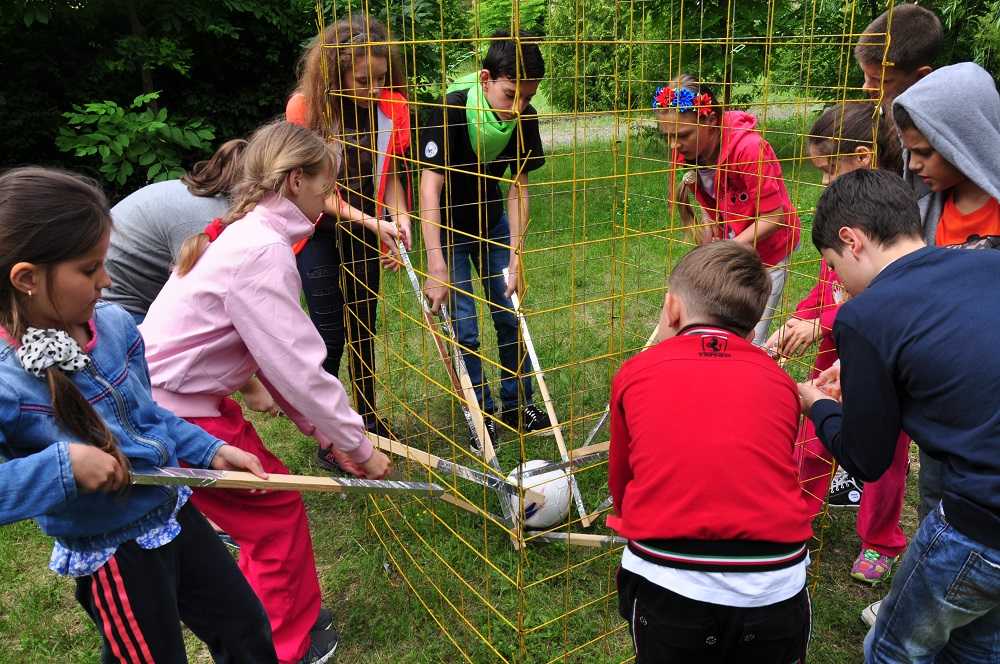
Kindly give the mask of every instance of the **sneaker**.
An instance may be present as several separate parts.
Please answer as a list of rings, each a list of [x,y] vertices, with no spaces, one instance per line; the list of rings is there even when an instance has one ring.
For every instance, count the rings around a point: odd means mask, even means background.
[[[219,539],[230,549],[234,551],[240,551],[240,545],[227,533],[221,530],[217,530],[216,533]]]
[[[865,548],[860,552],[853,565],[850,574],[852,578],[871,585],[876,585],[888,577],[897,558],[886,556],[871,548]]]
[[[830,507],[839,508],[859,508],[863,490],[863,483],[850,475],[842,468],[838,468],[831,482],[828,499],[828,503]]]
[[[489,438],[495,449],[498,441],[498,436],[496,424],[494,420],[488,415],[490,414],[483,412],[484,421],[484,425]],[[470,431],[469,438],[469,448],[474,454],[482,456],[483,452],[478,436],[474,434]]]
[[[333,625],[333,616],[331,611],[324,607],[320,607],[317,618],[311,631],[317,631],[329,630]]]
[[[533,404],[529,404],[520,410],[505,410],[501,415],[503,422],[516,431],[520,431],[524,433],[530,433],[543,431],[552,428],[551,422],[546,412],[540,409]]]
[[[332,658],[339,642],[339,636],[333,628],[326,629],[315,629],[310,632],[311,641],[308,649],[304,657],[300,660],[299,664],[323,664]]]
[[[874,626],[882,600],[879,600],[866,607],[861,613],[861,620],[870,628]]]

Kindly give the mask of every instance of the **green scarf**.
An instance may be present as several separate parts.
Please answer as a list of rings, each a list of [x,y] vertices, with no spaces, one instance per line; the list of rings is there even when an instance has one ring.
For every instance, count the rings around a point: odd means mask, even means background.
[[[505,121],[498,118],[485,97],[479,78],[479,72],[476,71],[459,78],[448,87],[448,92],[468,90],[466,109],[467,123],[470,141],[481,163],[488,163],[494,160],[508,144],[516,124],[516,120]]]

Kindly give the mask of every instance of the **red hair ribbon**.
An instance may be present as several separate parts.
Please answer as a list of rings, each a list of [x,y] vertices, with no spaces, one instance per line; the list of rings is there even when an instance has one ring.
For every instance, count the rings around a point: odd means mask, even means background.
[[[202,232],[208,236],[210,242],[214,242],[219,237],[226,227],[223,223],[221,218],[216,218],[204,228]]]

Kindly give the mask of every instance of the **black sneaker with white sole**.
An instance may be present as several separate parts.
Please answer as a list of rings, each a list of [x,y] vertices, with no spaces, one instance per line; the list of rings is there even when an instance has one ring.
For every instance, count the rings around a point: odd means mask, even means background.
[[[504,410],[501,416],[504,423],[516,431],[524,433],[532,433],[546,430],[551,428],[551,422],[546,412],[542,410],[533,404],[529,404],[519,410]]]
[[[831,508],[858,508],[862,498],[864,483],[850,475],[842,468],[838,468],[831,482],[828,501]]]
[[[339,634],[331,627],[324,629],[313,629],[310,633],[311,642],[305,656],[300,660],[299,664],[323,664],[329,661],[333,658],[339,642]]]
[[[495,421],[485,411],[483,414],[485,429],[495,450],[498,440],[498,435]],[[469,440],[469,445],[471,452],[481,456],[483,452],[482,447],[477,435],[470,431]]]

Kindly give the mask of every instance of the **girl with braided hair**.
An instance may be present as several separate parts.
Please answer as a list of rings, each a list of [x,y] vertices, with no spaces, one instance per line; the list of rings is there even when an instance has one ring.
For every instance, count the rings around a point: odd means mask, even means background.
[[[154,396],[159,404],[224,440],[259,456],[267,472],[288,473],[283,463],[268,450],[231,395],[255,372],[284,412],[300,429],[357,475],[377,479],[388,473],[389,459],[370,444],[361,418],[349,405],[347,395],[337,378],[322,369],[327,347],[299,303],[301,285],[292,246],[311,236],[333,186],[337,157],[324,140],[308,129],[282,121],[257,129],[245,150],[242,180],[234,188],[232,209],[182,245],[177,267],[150,308],[142,327]],[[192,501],[241,546],[239,564],[268,612],[279,661],[286,663],[327,661],[338,643],[329,613],[320,609],[320,593],[305,508],[299,493],[289,491],[249,492],[196,489]]]
[[[186,662],[182,621],[207,645],[216,661],[276,662],[275,653],[264,609],[206,520],[190,502],[189,488],[128,486],[129,469],[144,470],[186,462],[192,466],[248,470],[267,478],[258,459],[157,406],[152,397],[141,337],[131,316],[120,306],[97,300],[110,282],[104,267],[112,223],[106,197],[92,182],[67,172],[31,167],[12,170],[0,176],[0,322],[0,457],[0,524],[34,517],[43,531],[56,540],[48,567],[58,574],[75,578],[77,599],[102,633],[104,662]]]

